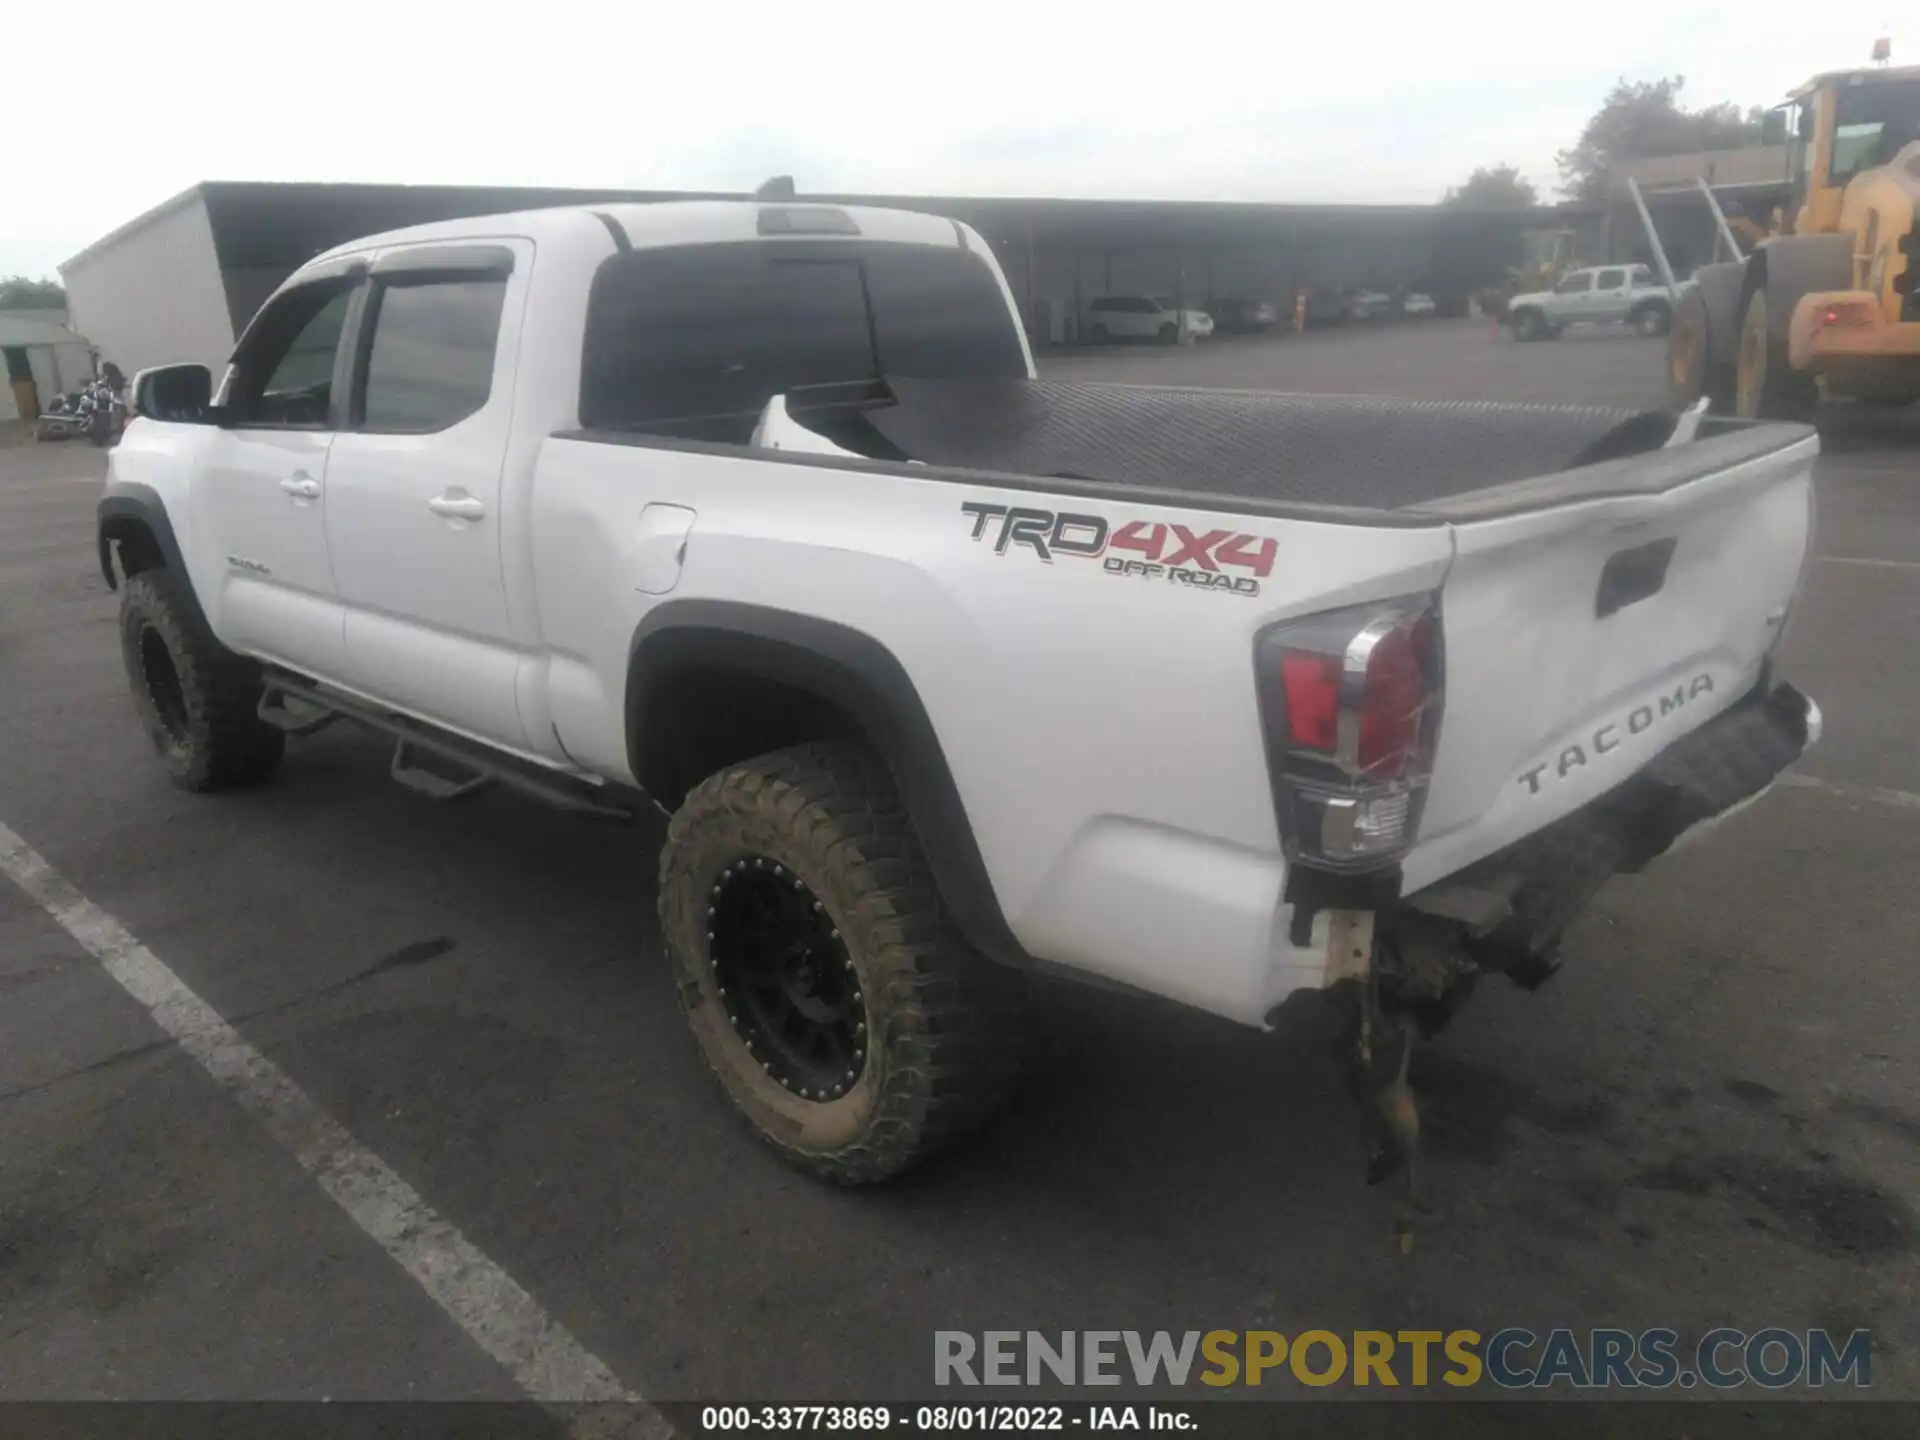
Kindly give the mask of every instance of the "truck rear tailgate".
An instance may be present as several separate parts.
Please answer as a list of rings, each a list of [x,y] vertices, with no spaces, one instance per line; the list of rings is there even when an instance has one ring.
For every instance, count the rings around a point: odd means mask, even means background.
[[[1442,591],[1446,707],[1418,845],[1404,865],[1405,887],[1415,891],[1573,812],[1629,778],[1673,742],[1732,706],[1758,682],[1792,605],[1811,541],[1811,473],[1818,441],[1802,427],[1764,426],[1543,480],[1463,496],[1432,509],[1455,522],[1456,556]]]

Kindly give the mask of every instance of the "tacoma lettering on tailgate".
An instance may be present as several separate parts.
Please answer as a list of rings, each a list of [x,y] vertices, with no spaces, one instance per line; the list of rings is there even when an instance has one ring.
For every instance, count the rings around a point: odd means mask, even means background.
[[[1543,776],[1563,781],[1573,771],[1587,765],[1589,753],[1601,757],[1619,746],[1622,734],[1639,735],[1647,731],[1658,721],[1676,713],[1695,697],[1713,692],[1713,682],[1710,675],[1703,673],[1679,685],[1669,694],[1661,694],[1656,702],[1635,707],[1625,715],[1601,725],[1581,742],[1570,744],[1561,751],[1557,762],[1543,763],[1524,772],[1516,779],[1532,794],[1541,793]]]

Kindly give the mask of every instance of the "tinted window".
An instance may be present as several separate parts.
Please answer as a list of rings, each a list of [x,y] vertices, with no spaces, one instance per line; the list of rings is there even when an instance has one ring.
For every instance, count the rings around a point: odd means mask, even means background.
[[[1592,272],[1577,272],[1564,278],[1554,286],[1554,294],[1565,294],[1585,292],[1591,288]]]
[[[633,426],[716,417],[755,418],[773,395],[824,389],[835,397],[857,398],[883,374],[929,378],[1024,376],[1025,364],[1005,301],[987,266],[968,252],[924,246],[828,243],[804,246],[716,245],[643,250],[609,259],[596,277],[588,317],[580,419],[588,426]],[[745,438],[737,426],[704,432]]]
[[[924,246],[895,245],[871,247],[862,260],[868,289],[882,374],[935,379],[1025,377],[1026,362],[1006,299],[991,271],[978,257],[965,251]]]
[[[360,409],[360,427],[376,431],[427,432],[445,428],[483,408],[490,392],[505,278],[465,276],[385,285],[378,290]]]
[[[1607,291],[1622,288],[1626,282],[1626,271],[1619,269],[1609,269],[1600,271],[1596,283],[1596,288],[1603,291]]]
[[[352,289],[343,284],[312,284],[282,294],[267,307],[249,331],[237,357],[234,389],[229,401],[242,424],[270,427],[323,428],[329,421],[332,373]]]

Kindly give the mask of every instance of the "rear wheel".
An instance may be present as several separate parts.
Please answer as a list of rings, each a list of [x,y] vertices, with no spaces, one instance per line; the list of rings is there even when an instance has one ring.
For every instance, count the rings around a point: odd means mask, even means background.
[[[943,921],[939,895],[891,779],[874,757],[854,746],[811,744],[726,768],[693,790],[674,817],[661,861],[659,914],[680,1000],[704,1057],[731,1100],[768,1144],[804,1168],[842,1184],[880,1181],[953,1144],[998,1110],[1017,1078],[1023,999],[1022,977],[973,953]]]
[[[1100,344],[1110,343],[1111,337],[1109,330],[1104,324],[1095,323],[1091,329],[1091,337],[1094,342]]]
[[[1758,419],[1805,419],[1813,413],[1818,394],[1812,378],[1792,370],[1785,344],[1771,335],[1767,292],[1763,286],[1750,294],[1742,318],[1735,382],[1735,412],[1742,417]]]
[[[1654,303],[1641,306],[1630,318],[1635,331],[1644,337],[1655,338],[1668,333],[1671,318],[1668,305]]]
[[[191,791],[214,791],[256,783],[270,775],[284,752],[284,734],[258,719],[257,709],[262,689],[258,665],[222,646],[207,628],[175,572],[161,567],[128,577],[123,591],[120,622],[123,659],[140,719],[175,783]]]

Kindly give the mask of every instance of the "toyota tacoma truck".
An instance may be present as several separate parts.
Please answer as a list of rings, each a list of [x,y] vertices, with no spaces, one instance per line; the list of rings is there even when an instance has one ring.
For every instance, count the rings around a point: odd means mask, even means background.
[[[1761,793],[1818,735],[1819,711],[1772,672],[1807,557],[1816,436],[1804,427],[1672,414],[1058,383],[1038,378],[1005,278],[973,229],[922,213],[747,200],[559,209],[439,223],[349,243],[302,266],[253,318],[219,382],[201,365],[148,371],[98,509],[99,564],[122,598],[120,638],[136,711],[174,782],[204,792],[266,781],[292,737],[344,718],[391,737],[393,778],[438,801],[500,786],[604,821],[669,816],[656,889],[662,944],[699,1051],[759,1135],[796,1162],[842,1182],[890,1177],[990,1116],[1016,1077],[1027,975],[1048,969],[1163,997],[1260,1028],[1302,1005],[1348,1014],[1377,1174],[1400,1169],[1417,1133],[1405,1057],[1483,974],[1539,984],[1569,923],[1600,886]]]

